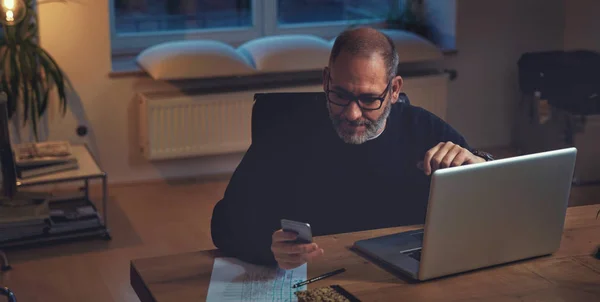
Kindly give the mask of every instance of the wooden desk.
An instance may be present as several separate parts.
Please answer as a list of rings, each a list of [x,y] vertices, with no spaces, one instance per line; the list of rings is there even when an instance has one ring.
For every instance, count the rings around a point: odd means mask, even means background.
[[[600,301],[600,261],[591,256],[600,243],[600,219],[596,219],[600,204],[569,208],[560,249],[554,255],[542,257],[451,276],[421,283],[410,282],[388,271],[348,249],[357,240],[413,229],[420,226],[393,228],[320,237],[314,239],[326,251],[324,257],[308,265],[308,275],[313,276],[342,267],[348,270],[344,273],[309,285],[309,288],[339,284],[363,301],[465,301]],[[213,250],[133,260],[130,267],[131,284],[141,301],[179,301],[202,301],[206,299],[214,257],[218,256],[218,251]]]

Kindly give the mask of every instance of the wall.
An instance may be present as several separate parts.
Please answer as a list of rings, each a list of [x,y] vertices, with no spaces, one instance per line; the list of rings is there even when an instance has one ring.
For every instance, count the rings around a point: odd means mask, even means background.
[[[501,1],[457,0],[456,39],[457,55],[447,60],[446,65],[458,71],[458,78],[450,85],[449,98],[448,120],[476,146],[498,146],[511,144],[511,130],[515,107],[519,98],[517,61],[523,52],[556,49],[562,49],[564,21],[563,0],[507,0]]]
[[[109,176],[110,183],[136,181],[160,178],[232,172],[242,158],[240,154],[153,163],[147,163],[139,155],[136,135],[137,125],[134,92],[153,86],[169,86],[163,83],[155,83],[146,78],[140,77],[110,78],[109,74],[111,70],[108,0],[85,0],[74,2],[41,4],[39,8],[42,46],[50,52],[68,75],[77,93],[72,101],[71,110],[64,119],[54,113],[49,118],[50,130],[49,139],[66,139],[89,142]],[[525,51],[563,47],[563,0],[507,0],[501,1],[457,0],[456,41],[458,52],[442,65],[458,70],[459,76],[451,85],[448,114],[448,121],[466,136],[473,146],[480,147],[506,145],[510,143],[511,111],[518,97],[516,61],[521,53]],[[90,132],[84,140],[76,136],[75,129],[78,124],[88,125]]]
[[[565,3],[565,28],[564,45],[567,50],[580,49],[587,49],[596,51],[600,51],[600,1],[596,0],[567,0]]]

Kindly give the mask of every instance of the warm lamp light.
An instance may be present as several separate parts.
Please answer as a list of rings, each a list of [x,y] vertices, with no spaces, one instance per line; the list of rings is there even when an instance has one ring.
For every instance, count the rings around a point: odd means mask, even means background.
[[[25,4],[23,0],[0,0],[0,23],[7,25],[13,25],[18,23],[23,20],[26,14],[26,8]]]

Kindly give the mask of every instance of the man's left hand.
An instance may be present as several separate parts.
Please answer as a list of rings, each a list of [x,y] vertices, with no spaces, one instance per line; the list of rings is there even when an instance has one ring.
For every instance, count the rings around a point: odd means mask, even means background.
[[[485,162],[485,159],[482,158],[473,154],[468,150],[458,145],[451,142],[446,142],[444,143],[440,143],[428,151],[425,155],[423,166],[423,170],[426,175],[431,175],[435,170],[445,168],[459,166],[469,164]]]

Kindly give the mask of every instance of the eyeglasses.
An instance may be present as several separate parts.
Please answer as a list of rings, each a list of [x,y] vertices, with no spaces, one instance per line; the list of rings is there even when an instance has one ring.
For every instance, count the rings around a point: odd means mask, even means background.
[[[376,110],[380,109],[389,91],[390,86],[392,81],[390,80],[387,85],[384,91],[377,97],[358,97],[348,92],[343,92],[329,89],[330,84],[332,76],[328,75],[328,80],[326,90],[327,101],[336,105],[346,107],[352,102],[356,102],[359,107],[363,110],[367,111]]]

